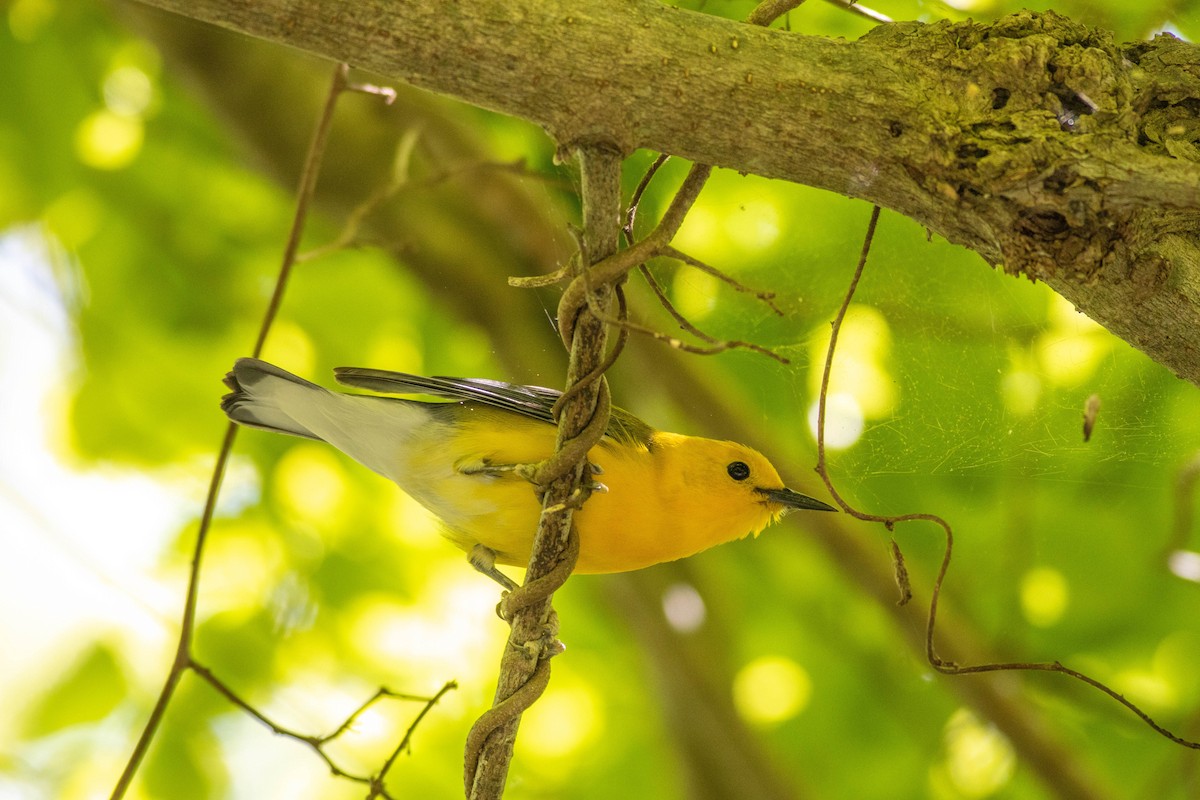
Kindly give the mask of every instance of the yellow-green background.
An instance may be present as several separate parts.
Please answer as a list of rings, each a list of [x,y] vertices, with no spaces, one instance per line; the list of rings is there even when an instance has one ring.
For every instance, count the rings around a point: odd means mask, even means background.
[[[0,452],[0,798],[107,797],[168,669],[202,493],[225,423],[217,406],[224,370],[251,347],[287,234],[298,164],[331,70],[310,58],[119,3],[20,0],[6,4],[0,31],[0,335],[3,425],[13,436]],[[830,453],[840,491],[872,513],[938,512],[955,526],[958,547],[942,605],[961,639],[943,640],[944,649],[1012,660],[1060,660],[1111,684],[1182,735],[1200,736],[1200,588],[1166,569],[1176,475],[1200,446],[1196,390],[1092,324],[1042,286],[1002,274],[887,211],[844,335],[833,387],[861,410],[865,428],[851,446]],[[1068,796],[1051,769],[1037,768],[975,707],[961,685],[986,678],[936,676],[910,644],[919,637],[942,539],[930,525],[899,528],[917,598],[905,614],[891,613],[892,591],[807,530],[801,513],[761,536],[634,576],[573,578],[557,599],[566,645],[548,694],[524,719],[509,787],[513,798],[753,797],[764,773],[784,798],[1032,798]],[[395,797],[455,797],[465,730],[490,700],[505,629],[492,612],[497,591],[436,535],[436,525],[388,484],[322,445],[247,431],[241,434],[204,564],[195,655],[268,715],[305,733],[327,732],[379,685],[429,695],[451,678],[460,684],[423,722],[389,782]],[[265,356],[320,382],[339,364],[561,385],[565,360],[550,325],[556,291],[508,289],[506,275],[548,272],[569,256],[578,182],[537,128],[403,89],[394,108],[359,94],[342,99],[306,246],[334,239],[350,211],[398,173],[405,181],[363,227],[358,246],[298,266]],[[857,256],[870,207],[840,197],[718,170],[676,244],[777,298],[783,317],[701,274],[662,262],[654,268],[682,310],[713,335],[766,344],[792,359],[788,367],[743,351],[701,359],[636,336],[611,376],[616,401],[658,426],[708,436],[741,436],[770,455],[790,483],[817,495],[810,416],[828,328]],[[184,798],[351,798],[366,791],[333,777],[303,746],[277,738],[187,675],[130,796]],[[1092,788],[1078,797],[1183,798],[1200,794],[1200,756],[1169,744],[1110,700],[1056,675],[1001,678],[1007,700],[1061,747],[1061,767]],[[1133,2],[1064,2],[1055,9],[1132,41],[1168,29],[1189,38],[1200,33],[1200,6],[1189,0]],[[349,770],[370,772],[396,742],[420,705],[381,704],[334,751]],[[790,15],[793,30],[856,38],[870,23],[815,0]],[[888,573],[888,533],[844,518],[841,533]],[[969,12],[942,4],[881,0],[872,6],[898,19],[964,18]],[[667,166],[642,208],[644,225],[661,210],[684,165]],[[637,280],[630,292],[635,317],[674,333]],[[1103,401],[1094,440],[1082,443],[1081,410],[1092,393]],[[703,12],[743,18],[750,3],[706,2]],[[706,614],[695,631],[663,616],[695,610],[698,596]],[[968,10],[989,20],[1022,4],[979,2]],[[637,153],[626,166],[630,192],[653,154]]]

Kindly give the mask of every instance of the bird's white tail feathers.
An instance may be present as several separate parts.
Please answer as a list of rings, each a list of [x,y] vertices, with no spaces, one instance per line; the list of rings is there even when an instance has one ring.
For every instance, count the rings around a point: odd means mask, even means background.
[[[399,457],[414,435],[435,426],[423,404],[394,398],[351,395],[327,390],[269,363],[254,358],[241,358],[224,379],[231,392],[222,398],[222,408],[231,420],[242,425],[328,442],[372,470],[403,484],[402,476],[397,475]]]
[[[286,409],[298,402],[304,402],[306,395],[327,392],[323,388],[264,361],[250,358],[243,358],[235,362],[233,369],[225,376],[224,383],[233,391],[222,398],[221,407],[230,419],[244,426],[315,439],[322,438],[295,419]]]

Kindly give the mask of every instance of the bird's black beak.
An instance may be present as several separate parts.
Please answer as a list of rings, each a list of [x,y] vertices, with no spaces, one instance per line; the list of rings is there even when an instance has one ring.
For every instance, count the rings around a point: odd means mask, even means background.
[[[816,499],[787,488],[771,489],[757,488],[757,492],[764,496],[765,501],[783,506],[784,513],[795,510],[838,511],[835,507]]]

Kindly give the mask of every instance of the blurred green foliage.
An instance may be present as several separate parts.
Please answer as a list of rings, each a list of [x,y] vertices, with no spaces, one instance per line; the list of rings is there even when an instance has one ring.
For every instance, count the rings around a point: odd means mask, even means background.
[[[56,733],[71,726],[93,723],[109,715],[127,693],[128,687],[124,674],[114,654],[104,645],[91,644],[76,664],[62,674],[54,676],[54,682],[40,698],[26,719],[24,736],[34,739]]]
[[[1172,728],[1196,738],[1200,703],[1198,588],[1165,570],[1176,474],[1200,443],[1195,389],[1079,317],[1042,286],[996,273],[975,257],[886,212],[839,356],[843,390],[863,409],[861,437],[830,456],[838,488],[871,512],[936,511],[952,521],[959,539],[942,607],[975,641],[942,645],[1006,659],[1061,660],[1112,684]],[[56,247],[55,278],[76,327],[77,364],[61,426],[79,460],[157,473],[206,470],[225,424],[217,407],[222,373],[251,347],[289,227],[298,155],[327,82],[327,69],[265,46],[147,17],[131,6],[15,0],[0,40],[0,230],[35,224]],[[574,579],[557,602],[569,651],[555,663],[553,691],[527,715],[510,784],[512,797],[581,798],[729,796],[717,775],[756,768],[799,795],[838,798],[1037,798],[1068,794],[979,714],[963,678],[936,677],[909,643],[918,637],[942,540],[928,527],[899,528],[918,600],[898,617],[795,519],[761,536],[636,576]],[[462,741],[470,722],[489,702],[505,630],[490,612],[495,593],[437,538],[433,524],[381,479],[315,444],[244,432],[204,568],[196,656],[258,708],[305,733],[328,732],[379,685],[429,695],[451,677],[461,683],[424,722],[391,776],[395,796],[452,797],[459,791]],[[332,240],[346,215],[389,175],[395,142],[423,119],[411,183],[369,218],[362,245],[299,266],[265,356],[326,384],[335,364],[561,383],[563,360],[550,324],[556,293],[507,290],[504,275],[547,271],[569,254],[565,225],[577,211],[571,168],[553,165],[551,142],[523,123],[425,98],[391,113],[370,98],[345,98],[307,247]],[[794,360],[788,368],[743,350],[700,360],[636,338],[613,374],[616,401],[661,427],[719,436],[747,428],[792,481],[812,487],[813,440],[808,421],[829,320],[843,297],[870,208],[805,188],[718,171],[681,236],[682,249],[776,295],[784,316],[683,266],[653,265],[673,299],[708,333],[767,344]],[[38,796],[83,797],[105,792],[138,732],[168,661],[156,646],[105,633],[77,640],[77,657],[46,666],[37,692],[22,704],[20,753],[47,747],[66,729],[105,739],[106,762],[81,777],[73,764],[5,776]],[[362,797],[299,745],[278,739],[188,675],[139,779],[142,797]],[[1195,754],[1172,747],[1111,701],[1052,675],[1003,681],[1015,705],[1045,728],[1099,797],[1187,798],[1197,793]],[[1200,34],[1200,9],[1188,2],[1078,2],[1055,9],[1133,40],[1164,29]],[[808,687],[794,713],[777,720],[743,716],[706,742],[705,718],[730,707],[738,674],[776,675],[769,699]],[[383,703],[337,753],[351,771],[371,771],[404,732],[420,704]],[[706,604],[703,625],[655,641],[646,614],[677,586],[691,587]],[[855,38],[871,23],[813,1],[789,15],[792,30]],[[183,525],[153,575],[180,598],[196,530]],[[878,10],[904,20],[966,16],[944,3],[879,0]],[[668,163],[640,209],[643,228],[664,208],[686,165]],[[202,56],[216,41],[246,55],[236,84]],[[675,332],[637,283],[629,291],[638,317]],[[887,533],[847,524],[887,570]],[[1082,442],[1081,413],[1090,394],[1103,398],[1096,435]],[[693,2],[703,12],[743,18],[751,2]],[[368,130],[387,145],[373,161],[352,145]],[[629,193],[654,154],[636,153],[626,165]],[[743,673],[762,658],[781,659],[797,671]],[[991,19],[1021,4],[982,2],[970,14]],[[515,175],[483,165],[524,158]],[[704,401],[670,392],[685,378]]]

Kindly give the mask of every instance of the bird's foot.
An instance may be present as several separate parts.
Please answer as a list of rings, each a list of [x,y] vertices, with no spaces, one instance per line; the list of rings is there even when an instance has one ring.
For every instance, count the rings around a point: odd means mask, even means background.
[[[495,566],[496,552],[481,544],[476,544],[468,554],[468,561],[474,569],[492,579],[502,586],[505,590],[510,592],[518,588],[518,584],[502,572]]]

